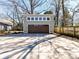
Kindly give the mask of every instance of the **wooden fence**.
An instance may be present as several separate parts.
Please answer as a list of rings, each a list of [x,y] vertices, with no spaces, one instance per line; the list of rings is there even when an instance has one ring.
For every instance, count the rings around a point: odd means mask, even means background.
[[[57,33],[67,35],[74,37],[75,37],[79,38],[79,26],[75,26],[71,27],[73,26],[69,26],[67,27],[56,27],[54,28],[54,32]]]

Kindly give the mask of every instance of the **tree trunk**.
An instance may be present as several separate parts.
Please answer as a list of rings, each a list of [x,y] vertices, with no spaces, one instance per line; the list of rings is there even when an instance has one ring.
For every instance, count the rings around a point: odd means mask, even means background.
[[[64,5],[64,0],[62,0],[62,7],[63,17],[62,22],[62,26],[63,26],[67,25],[65,23],[65,16]]]
[[[30,0],[30,4],[31,10],[31,14],[33,14],[33,11],[32,0]]]
[[[56,12],[55,10],[56,15],[55,20],[55,25],[58,26],[59,15],[60,5],[60,0],[58,0],[58,4],[54,7],[56,7]]]

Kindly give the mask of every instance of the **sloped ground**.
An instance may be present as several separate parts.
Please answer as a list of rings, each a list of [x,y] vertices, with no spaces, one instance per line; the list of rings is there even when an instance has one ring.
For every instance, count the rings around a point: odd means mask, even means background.
[[[0,37],[0,59],[79,59],[79,44],[77,39],[68,37],[66,36],[61,36],[54,34],[24,34],[26,35],[20,34],[22,35],[12,35]]]

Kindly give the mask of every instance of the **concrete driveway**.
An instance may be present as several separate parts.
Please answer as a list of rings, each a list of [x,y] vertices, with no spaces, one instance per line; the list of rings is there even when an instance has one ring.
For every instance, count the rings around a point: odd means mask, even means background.
[[[79,44],[77,39],[65,36],[62,36],[54,34],[15,34],[11,35],[8,35],[4,37],[5,36],[0,37],[0,59],[79,59]]]

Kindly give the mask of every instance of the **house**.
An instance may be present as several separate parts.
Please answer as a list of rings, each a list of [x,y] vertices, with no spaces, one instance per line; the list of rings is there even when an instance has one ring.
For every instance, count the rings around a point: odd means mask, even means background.
[[[37,15],[39,14],[29,14],[24,17],[27,18],[23,20],[23,31],[26,33],[53,33],[54,31],[54,16],[51,14]]]
[[[10,20],[1,19],[0,22],[0,31],[3,30],[8,31],[6,30],[11,30],[12,28],[12,24],[13,26],[12,22],[8,21]]]

